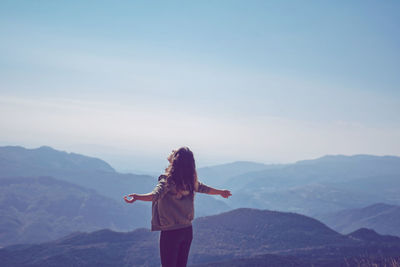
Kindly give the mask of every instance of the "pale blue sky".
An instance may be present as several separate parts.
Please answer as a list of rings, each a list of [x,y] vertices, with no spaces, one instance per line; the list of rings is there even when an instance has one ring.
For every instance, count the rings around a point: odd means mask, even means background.
[[[237,160],[254,160],[264,162],[287,162],[330,154],[400,154],[400,89],[400,1],[234,1],[0,1],[0,81],[1,123],[0,144],[19,144],[31,147],[42,145],[103,157],[119,168],[149,169],[175,146],[188,145],[194,149],[201,165]],[[129,161],[141,155],[142,160]]]

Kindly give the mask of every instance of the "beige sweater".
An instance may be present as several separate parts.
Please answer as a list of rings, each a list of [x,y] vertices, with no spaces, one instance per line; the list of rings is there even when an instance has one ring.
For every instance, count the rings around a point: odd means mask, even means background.
[[[168,183],[165,176],[161,175],[159,178],[159,182],[153,191],[152,212],[151,229],[152,231],[173,230],[191,226],[191,223],[194,217],[194,195],[187,191],[179,192],[176,190],[176,186],[172,183]],[[201,193],[208,193],[211,188],[199,182],[194,191]]]

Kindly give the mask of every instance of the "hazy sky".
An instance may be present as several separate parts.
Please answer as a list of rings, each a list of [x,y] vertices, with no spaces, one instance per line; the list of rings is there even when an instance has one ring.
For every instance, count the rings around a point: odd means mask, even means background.
[[[280,163],[318,157],[327,154],[355,154],[400,155],[400,1],[140,1],[1,1],[0,5],[0,145],[21,145],[32,148],[42,145],[104,158],[119,169],[156,169],[164,163],[164,159],[173,148],[184,145],[191,147],[197,157],[198,166],[238,160]]]

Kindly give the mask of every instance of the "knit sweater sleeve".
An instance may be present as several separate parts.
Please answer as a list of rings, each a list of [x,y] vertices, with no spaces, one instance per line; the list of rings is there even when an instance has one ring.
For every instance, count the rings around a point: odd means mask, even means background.
[[[195,187],[196,190],[194,191],[201,193],[207,193],[209,192],[211,188],[208,186],[199,181],[198,182],[198,186]]]
[[[169,187],[166,178],[160,175],[158,183],[152,192],[153,194],[153,201],[156,201],[160,199],[169,191]]]

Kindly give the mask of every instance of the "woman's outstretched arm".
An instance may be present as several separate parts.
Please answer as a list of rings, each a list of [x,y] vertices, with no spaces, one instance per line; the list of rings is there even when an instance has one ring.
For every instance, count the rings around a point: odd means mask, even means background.
[[[197,183],[196,190],[197,192],[202,193],[213,195],[219,195],[225,198],[227,198],[232,195],[230,191],[228,190],[222,190],[211,187],[204,184],[199,181]]]
[[[160,198],[161,198],[169,191],[169,187],[167,182],[165,178],[160,176],[159,180],[157,185],[152,192],[145,194],[138,194],[134,193],[126,196],[124,196],[124,200],[128,203],[132,203],[137,200],[146,201],[156,201]]]
[[[125,196],[124,197],[125,202],[130,203],[132,203],[137,200],[146,201],[152,201],[153,199],[153,192],[145,194],[137,194],[135,193]]]
[[[225,198],[227,198],[232,195],[230,191],[228,190],[223,190],[217,189],[210,187],[209,187],[210,189],[207,194],[214,195],[219,195]]]

